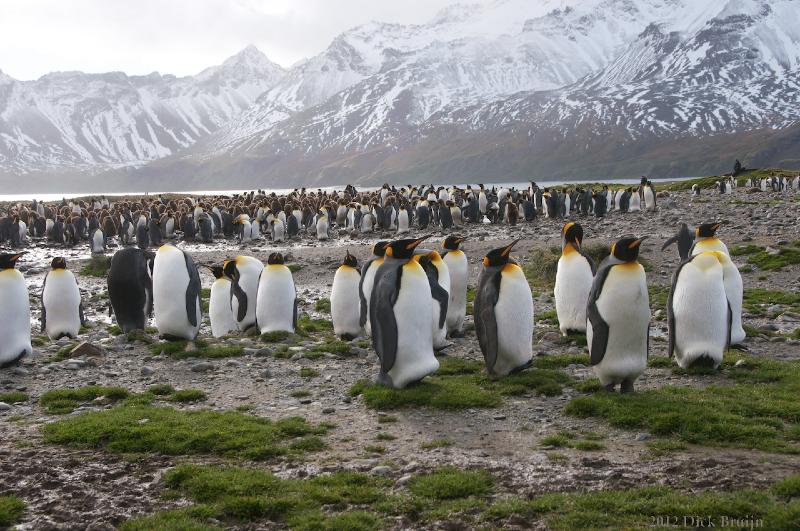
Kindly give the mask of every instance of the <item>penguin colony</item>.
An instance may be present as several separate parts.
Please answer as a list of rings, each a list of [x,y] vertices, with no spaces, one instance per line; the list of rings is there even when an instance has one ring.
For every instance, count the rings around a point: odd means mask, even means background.
[[[384,187],[375,192],[358,193],[350,186],[342,193],[296,191],[284,197],[260,193],[205,201],[156,199],[110,204],[106,199],[48,207],[38,202],[15,210],[9,242],[22,246],[26,234],[70,246],[86,238],[93,253],[106,251],[111,236],[130,246],[115,252],[108,275],[109,296],[116,321],[124,332],[143,328],[152,314],[161,338],[195,340],[202,317],[199,274],[191,255],[164,240],[212,241],[221,235],[244,242],[267,237],[278,243],[308,232],[325,241],[336,227],[359,232],[394,230],[401,236],[411,227],[454,229],[466,223],[515,223],[534,220],[538,214],[557,219],[573,212],[603,216],[608,210],[656,209],[656,194],[653,184],[644,178],[638,190],[566,191],[539,189],[533,182],[527,190],[503,189]],[[427,238],[380,241],[373,246],[373,257],[361,266],[348,250],[332,282],[331,309],[334,331],[342,339],[370,336],[380,362],[378,382],[400,389],[438,370],[437,353],[449,347],[448,338],[462,337],[467,304],[468,261],[460,246],[465,239],[452,234],[431,248],[422,245]],[[642,238],[624,238],[611,245],[610,254],[598,267],[582,250],[583,230],[578,223],[568,222],[562,230],[562,246],[554,292],[561,333],[587,332],[591,363],[606,389],[632,392],[634,381],[646,368],[650,312],[645,274],[637,259]],[[720,224],[710,223],[691,231],[684,224],[663,249],[676,242],[682,261],[673,278],[667,311],[669,318],[669,350],[680,366],[703,365],[718,366],[727,347],[745,339],[741,323],[742,281],[724,243],[715,236]],[[293,277],[280,252],[271,254],[266,264],[244,254],[208,267],[214,276],[209,307],[212,334],[218,338],[234,332],[295,331],[297,319],[297,298]],[[517,241],[486,254],[477,283],[474,307],[476,334],[489,373],[500,377],[525,369],[531,364],[534,317],[533,298],[523,271],[510,255]],[[24,253],[0,254],[0,295],[9,302],[0,309],[0,366],[12,365],[31,352],[28,298],[24,279],[14,266]],[[77,282],[63,258],[55,258],[42,290],[42,330],[52,338],[77,336],[84,319]],[[7,236],[8,218],[1,223]]]

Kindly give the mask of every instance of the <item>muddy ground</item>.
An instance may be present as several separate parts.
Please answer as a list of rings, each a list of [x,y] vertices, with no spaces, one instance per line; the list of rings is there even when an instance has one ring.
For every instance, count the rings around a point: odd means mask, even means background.
[[[156,383],[167,383],[179,389],[198,388],[209,394],[207,402],[183,407],[226,410],[249,404],[255,414],[275,419],[299,414],[313,422],[332,421],[336,427],[325,438],[328,448],[300,459],[260,463],[282,477],[304,477],[326,471],[349,469],[377,473],[376,466],[395,479],[443,465],[491,469],[504,490],[526,496],[544,492],[616,488],[660,484],[686,489],[761,487],[800,469],[800,456],[691,446],[663,457],[653,457],[646,445],[650,434],[612,429],[602,421],[569,417],[562,412],[566,402],[582,393],[568,387],[557,397],[530,396],[509,398],[500,408],[448,412],[424,408],[392,411],[397,423],[378,422],[380,414],[346,393],[355,381],[376,376],[375,352],[364,350],[354,357],[324,356],[318,359],[278,359],[255,352],[265,346],[254,338],[233,339],[249,349],[244,357],[215,360],[175,360],[163,355],[153,355],[145,345],[110,335],[104,279],[78,276],[91,326],[82,339],[103,347],[108,355],[80,366],[49,360],[68,340],[44,344],[17,368],[0,371],[0,392],[19,390],[30,394],[31,399],[0,412],[0,493],[16,493],[29,507],[18,529],[110,529],[131,517],[179,505],[183,502],[163,499],[160,478],[164,471],[187,458],[155,456],[122,456],[96,451],[43,445],[39,427],[60,417],[48,414],[36,403],[46,390],[95,384],[121,386],[137,393]],[[660,247],[682,221],[692,226],[716,219],[724,224],[718,235],[730,246],[746,242],[767,246],[800,239],[798,195],[748,194],[741,188],[728,196],[707,193],[699,202],[685,192],[660,199],[658,212],[612,213],[605,219],[579,219],[585,230],[585,244],[609,243],[625,234],[648,235],[640,254],[652,263],[647,283],[668,286],[679,255],[674,247],[662,253]],[[250,254],[263,260],[277,248],[287,253],[302,268],[294,274],[302,310],[314,317],[327,317],[314,309],[317,299],[328,297],[333,276],[346,247],[362,261],[369,256],[372,241],[392,235],[354,236],[343,233],[333,241],[321,243],[306,237],[302,242],[275,246],[265,242],[241,248],[231,242],[185,246],[199,263],[211,263],[236,254]],[[461,229],[474,285],[484,253],[515,238],[523,238],[514,255],[523,263],[529,260],[530,249],[560,245],[561,222],[541,219],[518,227],[470,226]],[[38,331],[38,293],[51,256],[64,254],[75,271],[88,259],[88,249],[62,250],[39,246],[20,263],[31,289],[32,323]],[[605,449],[589,452],[560,448],[558,460],[538,442],[543,436],[563,430],[601,433]],[[743,274],[745,288],[760,287],[786,291],[797,290],[800,268],[794,265],[779,272],[756,272]],[[561,341],[553,324],[537,323],[533,342],[536,356],[583,352],[584,348]],[[637,382],[637,390],[670,385],[705,386],[709,377],[674,375],[668,368],[649,368]],[[745,344],[751,355],[785,359],[800,357],[798,340],[779,342],[750,337]],[[448,356],[483,360],[468,316],[468,333],[446,352]],[[790,313],[773,320],[745,315],[745,324],[757,327],[770,323],[786,333],[800,327],[799,316]],[[652,336],[664,338],[667,328],[666,309],[653,306]],[[535,315],[553,310],[552,293],[534,289]],[[397,438],[378,443],[386,449],[381,456],[364,451],[381,431]],[[593,377],[591,367],[572,364],[564,370],[579,381]],[[653,339],[650,356],[666,356],[666,341]],[[443,438],[453,442],[449,447],[422,449],[424,444]],[[301,378],[299,367],[312,367],[320,373],[316,378]],[[212,279],[205,270],[201,273],[204,287],[210,287]],[[72,414],[105,407],[90,403]],[[309,397],[293,398],[292,391],[309,390]],[[192,457],[191,462],[214,463],[220,460]],[[207,321],[200,334],[210,337]]]

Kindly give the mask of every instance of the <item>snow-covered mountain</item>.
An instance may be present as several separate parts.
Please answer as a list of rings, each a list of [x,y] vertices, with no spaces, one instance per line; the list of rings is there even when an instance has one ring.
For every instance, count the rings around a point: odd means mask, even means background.
[[[515,180],[578,177],[675,176],[725,170],[736,156],[752,163],[800,165],[796,142],[800,135],[800,0],[498,0],[488,5],[453,5],[424,25],[367,24],[342,33],[324,52],[284,72],[252,48],[192,78],[155,77],[129,78],[123,75],[52,74],[34,82],[19,83],[0,75],[0,170],[20,172],[80,165],[93,169],[102,164],[126,165],[160,158],[135,170],[107,174],[109,181],[137,188],[162,185],[168,177],[176,188],[207,189],[224,176],[227,186],[336,183],[342,182]]]

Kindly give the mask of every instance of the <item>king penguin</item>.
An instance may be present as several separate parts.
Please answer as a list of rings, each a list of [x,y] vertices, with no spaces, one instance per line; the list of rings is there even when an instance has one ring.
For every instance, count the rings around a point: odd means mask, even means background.
[[[522,270],[516,262],[510,258],[510,252],[519,239],[506,246],[490,251],[483,260],[483,267],[479,275],[474,304],[475,327],[480,347],[484,357],[487,370],[490,374],[502,376],[522,370],[531,364],[532,356],[532,340],[534,325],[534,311],[532,294],[527,280]]]
[[[446,321],[447,331],[451,337],[463,337],[463,325],[466,314],[468,271],[468,261],[466,255],[459,247],[465,238],[450,235],[446,238],[442,245],[443,249],[442,258],[448,268],[450,276],[450,287]]]
[[[449,300],[450,280],[449,270],[438,252],[434,250],[425,253],[417,259],[424,270],[429,281],[433,307],[432,325],[433,341],[433,347],[435,351],[440,351],[451,345],[446,339],[447,335],[446,319]]]
[[[669,356],[674,355],[679,366],[684,369],[693,366],[718,367],[730,343],[731,311],[726,295],[723,277],[723,269],[718,256],[727,256],[718,251],[707,251],[695,255],[680,265],[673,276],[668,303],[669,343]]]
[[[269,255],[267,264],[260,276],[256,301],[256,312],[257,324],[261,333],[280,331],[294,333],[297,321],[297,305],[296,290],[291,270],[285,265],[283,255],[277,252]]]
[[[696,237],[695,241],[691,249],[690,255],[694,255],[708,251],[720,251],[729,256],[727,247],[716,235],[716,231],[721,227],[721,223],[707,223],[699,226],[695,231]]]
[[[116,252],[112,259],[107,278],[107,282],[110,302],[117,324],[124,334],[134,330],[145,330],[147,318],[152,314],[153,303],[152,274],[154,254],[137,248],[126,248]]]
[[[644,238],[623,238],[612,245],[611,253],[598,270],[588,297],[587,310],[587,338],[590,354],[590,362],[602,385],[609,391],[613,391],[618,383],[623,393],[633,392],[634,382],[646,369],[649,346],[649,323],[650,317],[649,298],[644,269],[637,260],[641,243]]]
[[[264,268],[263,264],[258,259],[248,256],[238,256],[223,263],[223,271],[225,275],[231,282],[231,308],[240,331],[245,332],[256,326],[256,308],[259,279]]]
[[[346,251],[346,256],[334,276],[330,300],[331,306],[331,313],[335,335],[341,339],[348,341],[360,336],[362,327],[360,323],[360,304],[359,289],[361,278],[361,273],[358,268],[357,258]]]
[[[663,244],[661,251],[665,251],[671,244],[676,243],[681,261],[688,259],[691,248],[694,241],[694,236],[685,223],[682,223],[677,233]]]
[[[582,226],[575,222],[567,222],[562,230],[562,253],[558,262],[554,290],[556,310],[561,333],[565,336],[571,331],[584,332],[586,328],[586,304],[596,270],[593,260],[582,251],[583,231]]]
[[[371,325],[373,346],[380,360],[379,383],[390,388],[401,389],[435,372],[440,365],[433,352],[432,316],[433,308],[429,282],[424,270],[414,255],[415,249],[426,238],[396,240],[386,247],[385,260],[376,273],[369,308],[369,317]]]
[[[224,276],[223,266],[216,266],[208,266],[215,278],[210,291],[209,312],[210,321],[213,337],[217,338],[222,337],[237,329],[237,323],[231,307],[231,281]]]
[[[32,350],[31,344],[30,305],[27,287],[22,273],[15,269],[16,263],[24,253],[16,254],[0,254],[0,301],[0,339],[0,368],[8,367],[15,364],[25,356],[31,354]]]
[[[378,269],[383,264],[387,246],[391,242],[385,241],[380,241],[373,245],[373,257],[362,266],[360,283],[359,287],[360,305],[360,324],[367,335],[371,335],[371,328],[369,320],[369,306],[374,283],[375,275]]]
[[[202,312],[200,296],[201,285],[198,271],[190,255],[170,244],[160,246],[156,254],[153,267],[153,296],[155,324],[161,337],[167,339],[182,339],[193,341],[197,337],[202,319]]]
[[[80,292],[74,274],[66,268],[66,260],[62,257],[55,257],[51,263],[51,270],[45,277],[42,290],[41,330],[52,340],[57,340],[63,337],[76,338],[82,325],[85,321]]]

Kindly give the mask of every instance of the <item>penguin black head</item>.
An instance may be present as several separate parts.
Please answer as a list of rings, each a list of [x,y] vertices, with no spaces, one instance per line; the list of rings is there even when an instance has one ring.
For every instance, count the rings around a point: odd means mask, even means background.
[[[564,244],[569,243],[575,244],[576,246],[580,247],[584,235],[582,226],[576,222],[567,222],[562,230],[562,237],[564,241]]]
[[[381,257],[385,256],[387,246],[391,242],[385,241],[379,241],[373,245],[372,251],[375,256]]]
[[[640,244],[647,237],[637,238],[627,237],[619,240],[614,244],[612,245],[611,252],[612,255],[623,262],[634,262],[638,257]]]
[[[518,239],[504,247],[492,250],[483,258],[483,265],[486,267],[499,267],[504,266],[510,262],[510,253],[513,248],[520,240]]]
[[[385,254],[389,257],[401,259],[408,259],[412,257],[417,246],[421,244],[421,243],[430,236],[426,236],[418,239],[409,239],[399,240],[389,243],[386,248]]]
[[[51,262],[51,267],[53,270],[60,269],[66,269],[66,262],[64,258],[62,257],[55,257]]]
[[[215,278],[215,279],[219,279],[223,277],[224,275],[224,267],[219,265],[213,265],[211,266],[207,266],[207,267],[212,273]]]
[[[236,260],[228,260],[223,263],[223,272],[225,276],[232,280],[236,281],[239,277],[239,272],[237,268]]]
[[[267,261],[268,265],[283,265],[285,262],[284,257],[281,253],[277,252],[270,254]]]
[[[0,270],[14,269],[16,264],[17,260],[26,253],[16,253],[14,254],[0,254]]]
[[[721,223],[707,223],[699,226],[696,230],[696,237],[714,237],[717,230],[721,227]]]
[[[450,235],[446,238],[442,244],[443,248],[449,251],[455,251],[459,249],[459,245],[467,238]]]
[[[348,249],[347,249],[346,254],[346,255],[342,263],[343,266],[348,266],[353,268],[357,268],[358,267],[358,263],[356,257],[350,254]]]

